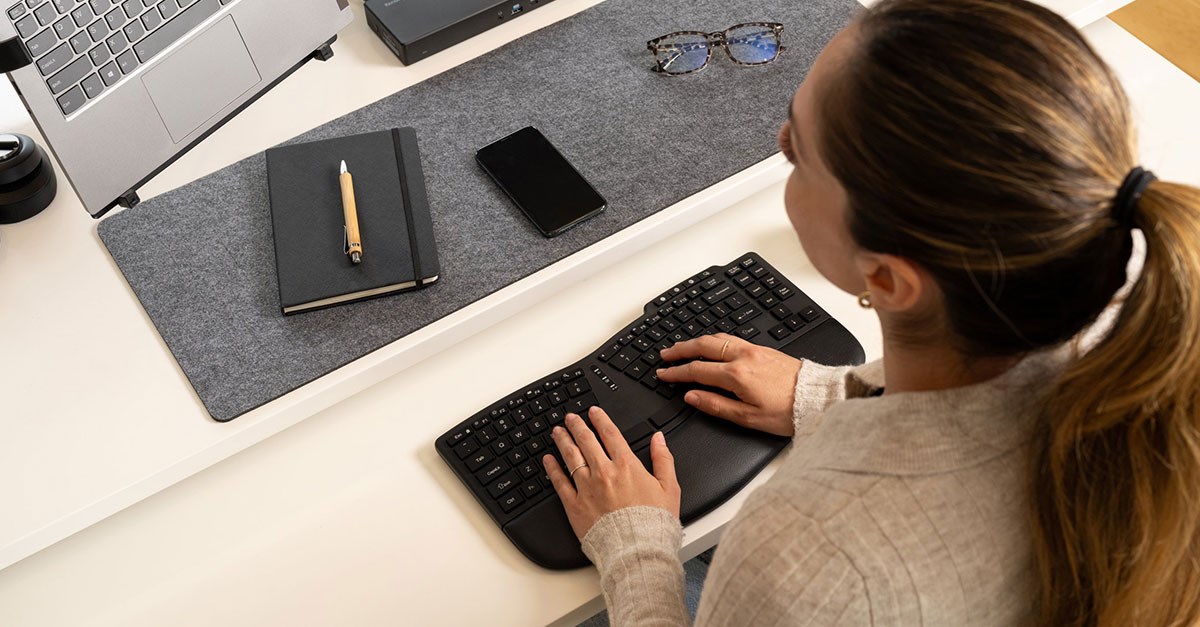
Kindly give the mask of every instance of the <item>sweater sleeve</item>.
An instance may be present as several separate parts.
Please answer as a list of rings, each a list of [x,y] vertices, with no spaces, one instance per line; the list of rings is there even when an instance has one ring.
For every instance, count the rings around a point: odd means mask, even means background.
[[[804,435],[811,434],[819,423],[819,416],[833,403],[846,398],[846,375],[852,368],[848,366],[832,367],[805,360],[802,364],[797,376],[793,408],[793,422],[796,435]]]
[[[678,555],[682,538],[682,528],[679,520],[664,509],[647,506],[636,506],[612,512],[600,518],[583,538],[582,547],[585,554],[597,567],[611,625],[615,627],[626,625],[645,625],[662,626],[687,625],[691,622],[684,603],[684,571]]]

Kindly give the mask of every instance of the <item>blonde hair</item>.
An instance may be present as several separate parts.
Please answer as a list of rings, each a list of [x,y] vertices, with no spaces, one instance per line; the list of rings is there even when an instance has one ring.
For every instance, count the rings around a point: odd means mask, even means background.
[[[860,247],[913,259],[933,275],[943,294],[947,329],[965,357],[1016,356],[1065,342],[1095,321],[1125,282],[1134,226],[1145,234],[1146,262],[1113,327],[1095,348],[1073,361],[1048,393],[1031,458],[1031,521],[1041,588],[1039,623],[1047,625],[1179,625],[1200,623],[1200,199],[1196,188],[1156,180],[1146,188],[1130,224],[1114,216],[1113,204],[1126,175],[1138,164],[1128,102],[1115,76],[1071,25],[1052,12],[1021,0],[884,0],[855,21],[859,46],[821,101],[819,149],[850,197],[849,228]]]

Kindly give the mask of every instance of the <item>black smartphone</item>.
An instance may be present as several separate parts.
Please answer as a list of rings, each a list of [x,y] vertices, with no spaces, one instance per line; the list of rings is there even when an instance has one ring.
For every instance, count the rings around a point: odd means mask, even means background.
[[[541,132],[531,126],[519,130],[477,151],[475,159],[521,210],[546,237],[553,237],[605,210],[606,201],[598,192],[549,141]]]

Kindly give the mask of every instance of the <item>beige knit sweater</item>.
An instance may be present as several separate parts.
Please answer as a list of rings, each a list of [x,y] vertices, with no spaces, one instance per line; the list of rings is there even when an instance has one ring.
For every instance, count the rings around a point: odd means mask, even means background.
[[[992,381],[950,390],[870,396],[884,383],[879,361],[852,369],[804,363],[797,378],[795,411],[796,437],[776,475],[751,495],[725,531],[705,584],[696,621],[703,625],[1011,625],[1028,623],[1036,590],[1025,500],[1029,440],[1039,398],[1062,364],[1063,352],[1031,356]],[[684,604],[680,522],[663,509],[636,506],[608,514],[595,524],[583,540],[583,550],[598,567],[612,625],[678,625],[690,622]]]

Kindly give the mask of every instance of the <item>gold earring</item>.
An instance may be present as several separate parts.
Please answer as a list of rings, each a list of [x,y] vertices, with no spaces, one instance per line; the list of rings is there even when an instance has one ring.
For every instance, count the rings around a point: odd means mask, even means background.
[[[858,303],[862,308],[867,309],[871,309],[872,307],[871,294],[869,290],[861,293],[858,297]]]

